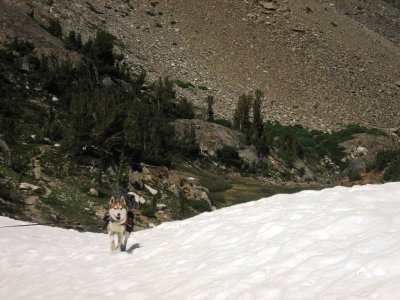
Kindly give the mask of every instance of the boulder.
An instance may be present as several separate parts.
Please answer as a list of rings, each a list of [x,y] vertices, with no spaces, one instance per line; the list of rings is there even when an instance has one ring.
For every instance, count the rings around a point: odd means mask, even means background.
[[[216,156],[217,150],[221,149],[225,146],[231,147],[237,151],[241,159],[247,164],[252,165],[259,162],[260,158],[254,146],[250,146],[245,143],[245,138],[243,134],[239,132],[223,126],[221,125],[196,119],[182,119],[174,121],[172,124],[178,136],[183,137],[187,133],[189,128],[194,128],[195,131],[196,141],[199,145],[202,154],[208,156]]]

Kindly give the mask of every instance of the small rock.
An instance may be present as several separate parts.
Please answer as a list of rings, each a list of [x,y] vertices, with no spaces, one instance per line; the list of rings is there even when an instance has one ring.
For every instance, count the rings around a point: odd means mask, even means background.
[[[398,87],[400,87],[400,80],[396,82],[395,81],[395,85]]]
[[[144,204],[146,203],[146,200],[145,199],[134,192],[128,192],[127,194],[134,196],[134,199],[137,203]]]
[[[105,77],[101,82],[103,86],[107,87],[111,87],[115,84],[114,83],[110,77]]]
[[[159,192],[148,185],[146,184],[144,185],[147,190],[153,195],[157,195],[158,193]]]
[[[259,4],[265,9],[273,11],[276,11],[278,7],[277,6],[275,3],[266,1],[259,1]]]
[[[357,154],[362,155],[362,156],[367,154],[368,153],[368,149],[362,146],[358,146],[356,150]]]
[[[34,192],[35,192],[41,189],[39,188],[41,187],[28,183],[23,183],[25,182],[21,183],[20,182],[19,188],[23,190],[30,190]]]
[[[167,205],[165,204],[159,203],[161,204],[157,204],[156,206],[159,211],[164,211],[167,207]]]
[[[98,191],[94,188],[92,188],[89,190],[89,194],[94,196],[98,197],[99,195]]]
[[[53,103],[54,102],[58,102],[59,101],[58,97],[54,96],[52,98]]]

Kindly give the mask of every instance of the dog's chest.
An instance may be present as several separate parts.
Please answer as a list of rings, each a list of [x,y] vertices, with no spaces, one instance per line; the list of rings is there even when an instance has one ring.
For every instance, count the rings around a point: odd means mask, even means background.
[[[125,230],[125,225],[117,224],[119,223],[110,222],[108,225],[108,232],[111,233],[123,233]]]

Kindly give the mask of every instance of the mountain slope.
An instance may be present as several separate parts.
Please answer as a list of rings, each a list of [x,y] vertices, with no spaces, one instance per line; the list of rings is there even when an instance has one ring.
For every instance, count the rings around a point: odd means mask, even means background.
[[[181,94],[189,98],[200,107],[206,107],[205,97],[210,93],[216,97],[215,110],[218,116],[231,117],[239,95],[252,90],[259,89],[265,92],[264,113],[266,118],[292,124],[299,123],[312,128],[330,129],[353,123],[384,128],[400,127],[400,52],[399,47],[400,9],[380,0],[370,4],[363,1],[273,1],[225,1],[221,0],[187,1],[116,1],[111,5],[104,0],[86,1],[55,1],[49,6],[40,1],[17,0],[17,4],[39,22],[46,23],[51,17],[61,21],[65,36],[70,29],[82,33],[84,37],[92,36],[97,28],[103,28],[116,36],[128,63],[136,72],[143,66],[152,79],[167,75],[194,85],[195,89],[182,89]],[[206,91],[197,87],[207,87]]]
[[[394,299],[400,296],[398,249],[400,245],[399,231],[400,221],[397,213],[400,208],[400,183],[380,185],[358,186],[350,188],[337,187],[320,191],[306,191],[292,195],[280,195],[200,215],[184,221],[165,223],[152,230],[137,232],[131,236],[126,253],[109,253],[107,236],[103,234],[81,233],[70,230],[31,225],[0,216],[0,244],[2,251],[0,262],[2,273],[0,280],[0,297],[10,299],[82,299],[86,298],[107,299],[112,296],[121,299],[360,299]]]

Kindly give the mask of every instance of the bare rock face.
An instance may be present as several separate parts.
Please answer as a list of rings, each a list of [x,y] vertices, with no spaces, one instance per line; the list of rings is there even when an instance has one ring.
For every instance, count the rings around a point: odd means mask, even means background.
[[[0,46],[12,41],[16,38],[27,41],[33,44],[35,48],[34,51],[35,56],[39,59],[43,56],[50,58],[49,65],[67,62],[71,63],[74,68],[82,64],[82,56],[75,52],[66,50],[62,42],[57,38],[53,36],[45,30],[27,14],[29,11],[24,11],[7,1],[2,1],[0,12],[0,22],[1,26],[0,37]],[[26,61],[25,57],[21,63],[22,68],[29,70],[31,62]],[[25,6],[27,10],[29,9],[29,6]]]
[[[243,134],[239,132],[220,125],[218,124],[212,123],[197,119],[182,119],[174,121],[173,125],[177,134],[183,137],[189,128],[194,128],[196,136],[196,140],[198,143],[202,154],[211,156],[215,156],[218,150],[223,148],[225,146],[229,146],[233,148],[238,152],[241,159],[249,165],[257,164],[261,158],[259,156],[254,146],[249,146],[244,143],[245,138]]]

